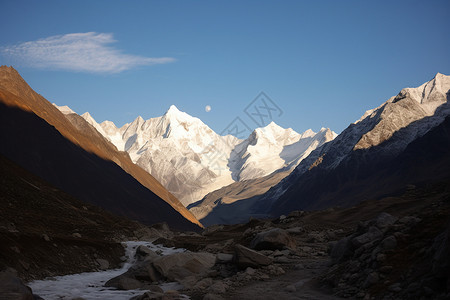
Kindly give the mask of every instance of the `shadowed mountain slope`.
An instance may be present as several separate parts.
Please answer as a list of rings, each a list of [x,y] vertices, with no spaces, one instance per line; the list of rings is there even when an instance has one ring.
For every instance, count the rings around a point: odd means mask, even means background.
[[[376,147],[365,150],[358,150],[343,164],[332,170],[324,170],[316,167],[296,179],[296,183],[291,186],[279,200],[274,203],[270,210],[274,215],[286,213],[293,210],[300,209],[314,210],[335,206],[347,207],[364,200],[383,197],[387,195],[401,193],[410,185],[425,185],[450,178],[450,117],[447,117],[444,122],[423,136],[414,141],[399,155],[391,159],[382,158],[377,156],[379,149]]]
[[[100,268],[96,258],[106,259],[112,267],[119,267],[121,262],[120,257],[124,252],[123,246],[118,242],[124,238],[132,238],[136,236],[136,232],[142,231],[144,226],[128,219],[114,215],[97,207],[78,200],[56,188],[0,154],[0,269],[11,267],[17,270],[22,278],[27,280],[79,272],[91,271]]]
[[[0,67],[0,100],[2,104],[2,144],[0,148],[2,153],[53,184],[84,201],[97,204],[107,209],[118,212],[122,206],[125,210],[122,214],[126,213],[129,217],[138,216],[139,220],[148,224],[165,221],[163,217],[168,217],[167,223],[180,229],[196,228],[200,224],[183,205],[149,174],[134,164],[126,153],[118,152],[112,144],[104,138],[90,125],[80,118],[77,128],[56,108],[41,96],[33,91],[13,68]],[[60,166],[81,159],[77,157],[78,154],[91,166],[83,165],[87,169],[81,170],[81,163],[72,170]],[[174,208],[189,221],[185,222],[178,219],[178,213],[173,212],[165,206],[164,201]],[[120,185],[125,189],[111,198],[105,195],[114,194]],[[86,180],[85,185],[77,183],[83,181],[89,174],[96,175],[91,177],[92,181]],[[41,130],[41,140],[35,138],[35,129]],[[111,175],[105,170],[101,170],[102,166],[114,171]],[[78,181],[76,175],[68,174],[77,171],[81,181]],[[134,194],[131,200],[123,194]],[[25,118],[29,124],[22,123],[21,117]],[[106,187],[94,183],[103,181]],[[73,157],[66,157],[68,149]],[[96,165],[95,171],[88,168]],[[43,154],[39,151],[50,151]],[[32,159],[40,156],[40,160]],[[55,137],[58,142],[51,140]],[[32,112],[31,116],[25,112]],[[18,117],[13,119],[12,114]],[[138,205],[133,207],[130,203]],[[154,221],[151,216],[155,217]]]
[[[55,127],[62,135],[75,144],[87,151],[93,153],[102,158],[114,162],[131,175],[143,185],[152,191],[159,197],[168,203],[188,220],[200,226],[202,226],[195,217],[170,193],[152,176],[144,170],[132,162],[127,153],[118,151],[110,142],[98,134],[94,127],[82,126],[87,130],[80,131],[53,105],[39,94],[32,90],[15,69],[11,67],[0,66],[0,90],[4,90],[16,96],[16,98],[10,97],[2,97],[1,101],[10,106],[17,106],[24,110],[31,111],[51,125]]]
[[[171,226],[178,229],[194,229],[198,227],[184,218],[168,204],[111,161],[105,160],[84,150],[66,139],[54,128],[34,114],[14,107],[9,107],[1,103],[0,108],[0,135],[1,140],[0,153],[59,188],[83,201],[97,205],[117,214],[129,217],[147,224],[152,224],[165,221]],[[0,91],[0,99],[13,96]]]

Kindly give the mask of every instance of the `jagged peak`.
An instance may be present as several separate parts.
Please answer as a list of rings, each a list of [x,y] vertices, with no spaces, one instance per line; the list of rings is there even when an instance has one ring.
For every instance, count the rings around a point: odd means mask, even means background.
[[[174,114],[181,113],[181,112],[175,105],[171,105],[168,110],[167,110],[165,114]]]
[[[138,122],[142,122],[145,121],[143,117],[139,115],[132,123]]]
[[[162,116],[171,120],[181,120],[192,119],[193,117],[186,113],[179,110],[175,105],[171,105],[164,115]]]
[[[257,128],[253,131],[258,133],[269,132],[277,132],[291,130],[293,129],[286,129],[280,126],[273,121],[272,120],[269,124],[263,127],[261,127]]]
[[[308,129],[302,133],[301,136],[304,137],[314,136],[317,133],[315,132],[311,129]]]
[[[58,106],[57,104],[53,103],[51,104],[56,107],[61,113],[66,114],[74,114],[75,112],[69,107],[67,105],[63,106]]]
[[[0,70],[4,70],[15,71],[17,73],[18,73],[17,71],[13,66],[1,65],[0,68]]]
[[[101,121],[100,125],[111,126],[111,125],[115,127],[117,127],[114,122],[109,120],[106,120],[102,122]]]
[[[81,117],[86,118],[93,118],[91,114],[88,112],[86,112],[82,114]]]

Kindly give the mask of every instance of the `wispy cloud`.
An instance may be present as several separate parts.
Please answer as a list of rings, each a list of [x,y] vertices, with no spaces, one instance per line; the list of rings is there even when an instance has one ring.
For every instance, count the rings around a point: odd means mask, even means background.
[[[103,33],[89,32],[87,33],[75,33],[55,36],[0,48],[0,52],[14,62],[24,65],[37,68],[45,68],[76,71],[82,72],[105,73],[118,73],[135,67],[169,63],[176,60],[170,57],[161,57],[155,58],[125,54],[110,45],[116,41],[111,33]]]

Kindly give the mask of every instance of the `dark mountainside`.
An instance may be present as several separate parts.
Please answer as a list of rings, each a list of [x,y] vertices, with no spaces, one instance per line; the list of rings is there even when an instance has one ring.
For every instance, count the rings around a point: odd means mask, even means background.
[[[350,125],[335,139],[315,150],[297,166],[293,172],[263,194],[231,203],[223,203],[214,208],[211,218],[205,217],[206,223],[211,224],[222,221],[229,221],[228,214],[236,212],[233,217],[236,221],[251,216],[260,217],[287,214],[293,210],[314,210],[335,207],[348,207],[365,200],[401,194],[410,185],[424,186],[450,178],[449,122],[450,108],[449,99],[450,77],[437,72],[435,77],[419,87],[402,89],[398,95],[392,97],[377,108],[369,111],[358,121]]]
[[[277,172],[260,178],[246,180],[234,183],[207,194],[204,198],[194,203],[190,204],[187,208],[197,216],[204,226],[209,226],[215,224],[230,224],[243,223],[247,222],[250,217],[259,217],[251,213],[248,209],[254,204],[252,199],[258,199],[258,196],[262,195],[288,175],[288,172]],[[241,203],[240,200],[246,200]]]
[[[364,150],[356,150],[347,161],[332,170],[322,169],[320,164],[298,177],[293,174],[285,178],[283,182],[291,186],[275,203],[271,202],[272,198],[267,200],[261,195],[224,204],[219,197],[214,211],[201,220],[205,225],[218,224],[231,224],[238,220],[242,221],[247,220],[252,216],[261,218],[286,214],[293,210],[317,210],[340,206],[348,207],[365,200],[381,198],[391,195],[397,195],[403,193],[410,185],[424,186],[450,178],[450,117],[447,117],[444,122],[413,142],[400,154],[393,157],[379,156],[379,147],[389,147],[388,141],[381,145]],[[319,157],[323,157],[322,163],[332,159],[320,153],[321,149],[317,149]],[[217,191],[210,195],[225,190],[230,186]],[[396,134],[401,136],[401,132]]]
[[[116,216],[97,207],[80,201],[51,185],[4,157],[0,155],[0,265],[0,270],[9,267],[16,269],[21,277],[26,280],[89,271],[101,268],[98,259],[107,260],[110,267],[118,267],[121,262],[120,258],[124,252],[120,240],[135,238],[148,230],[144,226],[121,217]]]
[[[317,166],[293,181],[291,186],[273,205],[271,211],[274,215],[286,213],[292,210],[300,209],[313,210],[336,206],[348,207],[366,199],[374,199],[389,195],[393,195],[403,192],[409,184],[421,186],[450,178],[450,117],[447,117],[443,123],[426,134],[409,144],[405,150],[397,156],[388,158],[384,155],[379,155],[379,147],[389,147],[390,140],[382,144],[365,150],[357,150],[343,163],[333,170],[324,170]],[[393,135],[392,139],[396,139],[396,135],[401,136],[401,131]],[[326,153],[322,160],[328,159]]]
[[[416,88],[405,88],[376,108],[368,111],[357,121],[351,124],[333,140],[312,151],[289,175],[278,182],[263,181],[270,189],[260,193],[249,193],[250,188],[243,185],[231,185],[209,194],[205,198],[189,207],[191,211],[207,225],[218,224],[231,224],[245,221],[252,217],[258,218],[286,214],[293,210],[314,210],[340,206],[348,207],[365,200],[401,194],[409,184],[422,186],[450,178],[449,143],[448,120],[450,113],[450,77],[438,72],[431,80]],[[248,182],[249,187],[254,183]],[[271,174],[268,178],[278,174]]]
[[[78,147],[66,139],[54,128],[34,114],[12,107],[0,104],[0,135],[2,142],[0,146],[0,153],[31,171],[52,184],[85,202],[97,205],[114,213],[128,217],[149,225],[161,222],[166,222],[175,229],[195,230],[199,227],[184,218],[169,205],[112,162],[103,159]],[[14,97],[0,92],[0,97]]]
[[[3,91],[0,101],[9,106],[18,107],[26,111],[32,112],[49,124],[53,126],[67,139],[84,150],[97,156],[105,160],[113,162],[119,166],[127,173],[134,177],[137,181],[155,194],[156,198],[160,198],[164,200],[188,220],[195,224],[201,226],[197,219],[182,205],[180,201],[171,194],[152,176],[144,170],[132,162],[127,153],[117,151],[117,148],[104,138],[91,126],[83,121],[85,124],[78,122],[77,127],[55,107],[48,101],[40,95],[33,91],[15,69],[11,67],[0,66],[0,91]],[[81,126],[82,130],[77,129]]]

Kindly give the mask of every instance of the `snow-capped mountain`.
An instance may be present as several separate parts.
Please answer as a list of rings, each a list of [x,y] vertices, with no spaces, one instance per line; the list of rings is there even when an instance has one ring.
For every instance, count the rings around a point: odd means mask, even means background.
[[[258,128],[253,131],[250,136],[235,147],[232,151],[229,164],[232,168],[234,181],[239,181],[258,178],[262,177],[282,168],[290,168],[294,167],[313,150],[324,143],[333,139],[337,135],[329,129],[322,128],[317,134],[310,129],[301,134],[299,134],[290,128],[285,129],[272,122],[264,128]]]
[[[402,178],[393,179],[384,186],[379,186],[384,180],[371,181],[367,179],[380,175],[385,165],[393,164],[411,143],[442,123],[450,114],[450,106],[448,101],[450,93],[450,76],[438,73],[433,79],[416,88],[406,88],[401,90],[399,94],[391,98],[375,109],[367,111],[359,120],[352,124],[331,142],[326,144],[312,152],[308,157],[301,162],[293,172],[265,194],[261,200],[265,202],[265,211],[287,212],[291,209],[310,209],[322,208],[332,205],[351,205],[368,197],[394,190],[404,184],[407,177],[412,181],[421,178],[421,174],[408,174]],[[384,175],[384,177],[396,175],[395,174]],[[351,194],[346,193],[351,190]]]
[[[274,123],[270,124],[263,128],[255,129],[247,139],[241,140],[233,136],[220,136],[199,119],[180,111],[173,104],[163,116],[144,120],[141,116],[118,129],[112,121],[105,121],[98,124],[88,112],[81,116],[116,146],[118,150],[128,152],[133,161],[151,174],[159,181],[186,206],[200,199],[208,193],[237,181],[262,177],[280,169],[287,170],[292,169],[314,149],[331,140],[337,135],[330,130],[324,128],[318,133],[308,130],[301,135],[290,129],[284,129]]]
[[[66,106],[58,106],[57,104],[53,103],[52,102],[53,106],[54,106],[60,111],[64,114],[71,114],[75,113],[70,107]]]

